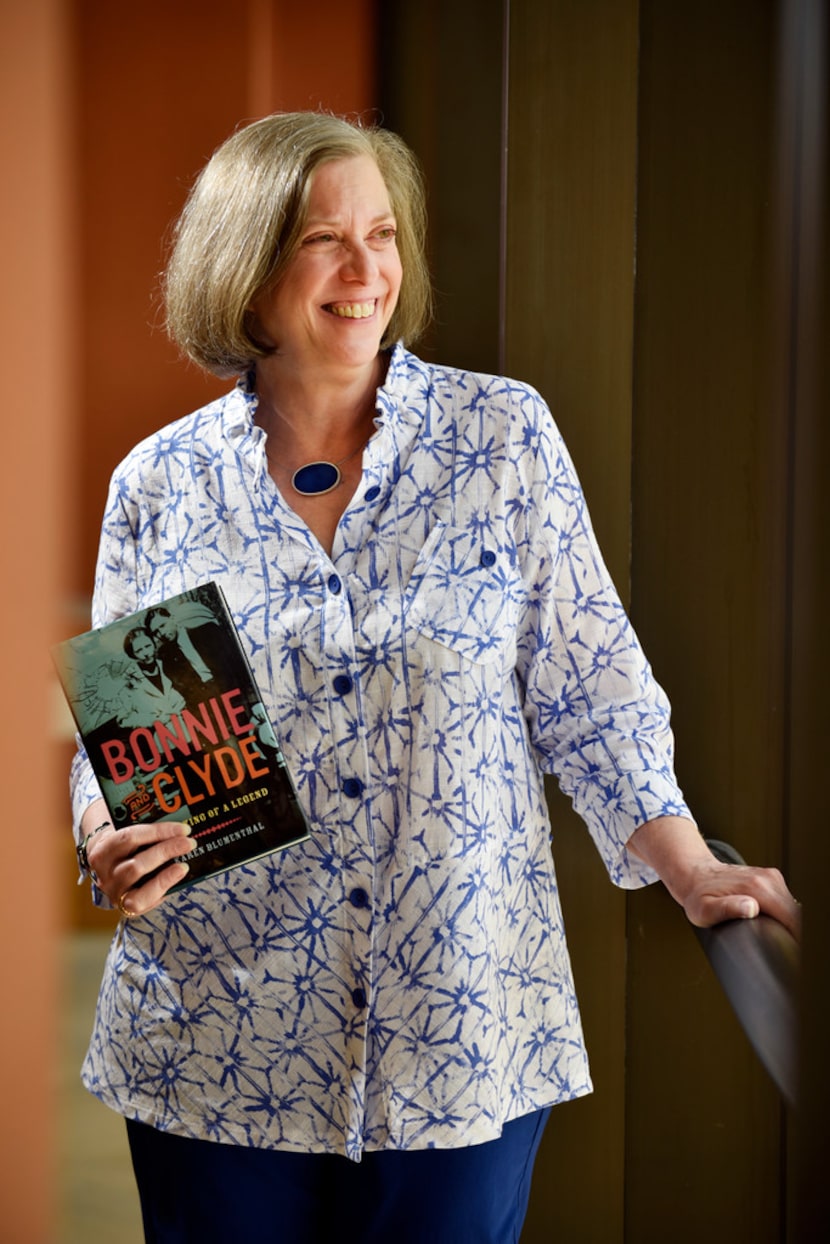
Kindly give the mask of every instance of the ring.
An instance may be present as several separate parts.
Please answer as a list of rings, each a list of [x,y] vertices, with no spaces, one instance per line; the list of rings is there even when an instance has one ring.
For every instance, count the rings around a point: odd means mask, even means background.
[[[129,920],[135,913],[127,909],[124,905],[124,900],[129,891],[125,891],[118,900],[116,906],[125,919]]]

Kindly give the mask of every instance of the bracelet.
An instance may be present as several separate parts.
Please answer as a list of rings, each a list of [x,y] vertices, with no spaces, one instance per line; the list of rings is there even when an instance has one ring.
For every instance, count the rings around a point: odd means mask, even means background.
[[[90,866],[87,854],[88,845],[91,839],[98,833],[106,828],[111,827],[112,823],[109,819],[99,825],[85,837],[81,843],[76,848],[76,852],[80,868],[82,873],[92,875],[92,870]]]

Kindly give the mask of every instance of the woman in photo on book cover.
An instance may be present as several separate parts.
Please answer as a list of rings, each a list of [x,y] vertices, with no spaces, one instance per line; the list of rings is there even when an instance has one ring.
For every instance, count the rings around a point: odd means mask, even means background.
[[[411,352],[431,316],[423,190],[415,159],[396,135],[320,113],[277,114],[240,129],[218,149],[197,181],[178,224],[165,284],[168,329],[186,357],[234,382],[228,394],[141,442],[115,471],[103,524],[93,612],[96,627],[214,579],[224,590],[313,832],[309,841],[167,895],[186,873],[187,826],[168,822],[114,831],[83,752],[72,767],[75,831],[92,875],[94,900],[124,914],[108,958],[83,1079],[89,1090],[125,1117],[149,1242],[332,1241],[344,1231],[364,1244],[498,1244],[519,1239],[534,1156],[552,1106],[592,1091],[556,885],[542,775],[553,774],[584,820],[614,884],[631,889],[660,879],[697,926],[769,912],[795,932],[798,908],[777,871],[719,864],[700,836],[674,776],[669,710],[605,569],[569,456],[544,400],[523,382],[427,364]]]
[[[165,720],[185,707],[185,699],[175,687],[160,660],[155,640],[148,629],[141,627],[133,630],[125,637],[124,651],[135,663],[125,676],[126,702],[118,719],[119,725],[123,727],[140,725],[150,727],[160,719]]]

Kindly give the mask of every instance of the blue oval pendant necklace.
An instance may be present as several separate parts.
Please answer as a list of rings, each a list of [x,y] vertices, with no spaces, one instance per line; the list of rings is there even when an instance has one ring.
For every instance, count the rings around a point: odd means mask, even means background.
[[[325,460],[314,461],[296,468],[291,477],[291,485],[298,494],[305,496],[316,496],[328,493],[335,489],[341,481],[340,467],[359,453],[365,446],[361,445],[336,463]]]
[[[367,442],[363,442],[352,452],[336,462],[325,460],[316,460],[296,468],[291,475],[291,486],[299,495],[312,497],[324,495],[334,490],[340,483],[342,478],[340,467],[353,458],[364,449]],[[276,465],[283,466],[277,462],[266,450],[267,459]]]

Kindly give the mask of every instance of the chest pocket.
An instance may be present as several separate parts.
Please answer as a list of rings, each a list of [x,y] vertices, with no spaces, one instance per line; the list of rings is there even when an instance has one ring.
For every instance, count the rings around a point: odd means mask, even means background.
[[[502,551],[487,541],[487,536],[438,524],[431,533],[419,556],[409,581],[406,594],[406,625],[432,640],[479,664],[512,661],[515,655],[515,632],[523,588],[510,551]]]

